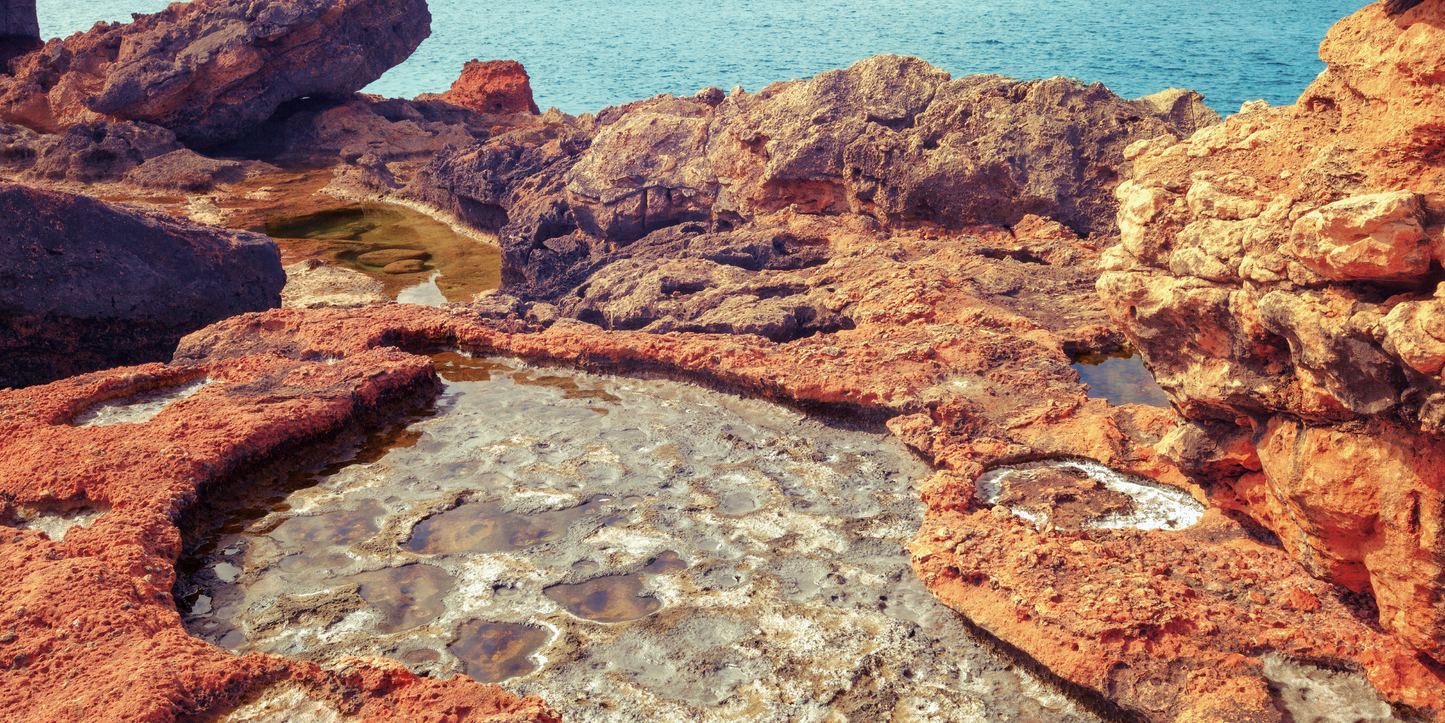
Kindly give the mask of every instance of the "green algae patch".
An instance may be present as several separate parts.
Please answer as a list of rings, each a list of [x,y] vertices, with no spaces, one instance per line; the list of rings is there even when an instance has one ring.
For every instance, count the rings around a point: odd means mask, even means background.
[[[466,301],[479,292],[498,287],[500,279],[500,249],[481,241],[458,233],[446,224],[405,206],[381,203],[358,203],[298,215],[266,217],[265,232],[296,255],[324,258],[334,264],[354,269],[382,281],[386,295],[395,298],[401,290],[427,282],[435,271],[441,274],[434,282],[448,302]]]

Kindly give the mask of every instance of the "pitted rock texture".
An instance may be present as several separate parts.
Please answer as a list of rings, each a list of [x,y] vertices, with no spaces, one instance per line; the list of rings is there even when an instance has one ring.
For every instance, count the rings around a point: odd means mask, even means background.
[[[96,121],[78,124],[59,134],[38,134],[22,126],[6,123],[0,131],[0,164],[20,179],[35,182],[88,184],[121,180],[129,172],[151,159],[180,150],[180,145],[171,131],[148,123]]]
[[[181,337],[219,319],[278,306],[285,279],[275,243],[262,235],[216,229],[154,213],[140,212],[84,197],[0,182],[0,217],[5,231],[0,244],[0,387],[32,385],[105,367],[169,359]]]
[[[128,24],[101,24],[86,33],[47,43],[42,49],[14,60],[12,76],[0,77],[0,119],[52,133],[79,123],[101,120],[143,121],[173,130],[184,144],[199,147],[231,139],[267,119],[285,101],[308,96],[345,96],[357,91],[406,58],[430,33],[430,16],[424,0],[338,0],[334,3],[297,0],[259,4],[234,0],[201,0],[180,4]]]
[[[556,301],[597,270],[656,243],[635,244],[651,234],[728,233],[758,218],[783,211],[828,216],[865,216],[884,229],[918,226],[960,229],[976,224],[1013,225],[1032,215],[1046,215],[1081,234],[1111,234],[1115,207],[1111,189],[1130,173],[1122,151],[1129,143],[1166,132],[1184,133],[1208,120],[1198,95],[1185,92],[1169,101],[1124,101],[1100,85],[1086,86],[1065,78],[1020,82],[996,76],[974,76],[957,80],[915,58],[878,56],[810,80],[770,86],[759,93],[701,93],[695,98],[660,97],[604,110],[596,116],[542,118],[540,125],[436,156],[399,194],[444,210],[467,222],[499,231],[505,262],[502,290],[527,300]]]
[[[1380,625],[1437,662],[1445,662],[1445,517],[1445,385],[1439,375],[1445,356],[1440,260],[1445,257],[1445,113],[1438,74],[1445,61],[1445,2],[1430,0],[1391,16],[1377,3],[1332,27],[1320,50],[1329,67],[1291,107],[1256,106],[1184,141],[1167,135],[1131,146],[1137,176],[1119,187],[1121,243],[1106,253],[1099,289],[1112,316],[1145,357],[1184,419],[1162,448],[1208,489],[1216,505],[1242,510],[1278,535],[1286,549],[1316,577],[1374,596]]]
[[[0,674],[0,716],[7,720],[177,721],[224,714],[250,695],[264,697],[274,689],[303,691],[313,708],[337,712],[337,720],[481,721],[555,723],[559,720],[538,698],[523,699],[459,676],[445,681],[420,678],[395,662],[345,657],[324,667],[266,655],[235,656],[186,634],[171,596],[181,539],[175,521],[203,494],[235,472],[317,438],[335,435],[349,419],[381,405],[435,389],[435,377],[427,360],[383,348],[331,364],[271,357],[238,359],[195,366],[150,365],[109,370],[37,387],[0,392],[0,481],[7,519],[13,505],[38,508],[97,503],[110,509],[88,526],[71,528],[59,542],[40,531],[6,528],[0,539],[0,604],[6,667]],[[203,377],[217,381],[144,423],[77,428],[68,423],[75,414],[97,402]]]
[[[475,59],[465,63],[461,75],[448,90],[436,98],[485,114],[498,115],[521,113],[540,114],[540,110],[534,101],[529,77],[521,63],[514,60],[492,60],[484,62]],[[429,99],[432,95],[422,95],[419,99]]]

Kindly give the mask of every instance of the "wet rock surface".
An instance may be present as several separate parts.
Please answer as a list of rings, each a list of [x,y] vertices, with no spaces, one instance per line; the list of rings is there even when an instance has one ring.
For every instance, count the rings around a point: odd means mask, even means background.
[[[81,123],[102,120],[142,121],[173,130],[184,143],[198,147],[232,139],[269,118],[282,102],[307,96],[345,96],[358,90],[407,57],[429,33],[430,16],[422,0],[344,0],[332,3],[287,2],[270,4],[260,10],[237,0],[204,0],[177,5],[127,24],[105,24],[63,40],[52,40],[39,50],[14,61],[11,75],[0,78],[0,119],[51,133]]]
[[[821,422],[778,407],[670,382],[598,377],[447,354],[441,375],[454,378],[433,408],[397,438],[407,440],[372,463],[352,465],[291,494],[241,531],[208,539],[178,589],[191,605],[186,625],[194,634],[239,651],[264,651],[321,662],[342,655],[387,655],[437,677],[461,671],[487,681],[509,678],[508,687],[544,697],[568,719],[614,721],[663,718],[800,720],[835,712],[878,719],[948,721],[1021,715],[1063,720],[1094,720],[981,644],[913,579],[904,547],[924,511],[911,484],[929,470],[879,431]]]
[[[216,229],[83,197],[0,182],[0,216],[6,226],[0,270],[0,304],[6,311],[0,322],[0,386],[26,386],[110,366],[168,359],[180,337],[219,319],[277,306],[284,279],[275,245],[264,236]]]
[[[1122,244],[1107,252],[1099,288],[1111,315],[1142,353],[1185,420],[1161,448],[1209,489],[1213,505],[1241,511],[1274,533],[1310,574],[1375,598],[1378,624],[1418,651],[1427,665],[1445,662],[1445,542],[1439,534],[1445,491],[1441,462],[1441,331],[1438,319],[1445,197],[1438,73],[1445,3],[1424,1],[1391,16],[1381,4],[1367,7],[1332,27],[1320,51],[1329,67],[1291,107],[1257,105],[1184,141],[1165,136],[1132,148],[1137,177],[1119,186]],[[1372,667],[1372,681],[1388,675]]]

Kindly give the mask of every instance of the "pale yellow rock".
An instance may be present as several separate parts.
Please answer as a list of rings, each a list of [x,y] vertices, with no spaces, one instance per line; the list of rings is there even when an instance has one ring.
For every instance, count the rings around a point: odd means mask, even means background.
[[[1430,269],[1431,253],[1421,218],[1422,210],[1418,195],[1408,190],[1358,196],[1329,204],[1304,215],[1294,224],[1289,242],[1280,250],[1297,259],[1311,270],[1330,280],[1374,280],[1407,279],[1422,275]]]

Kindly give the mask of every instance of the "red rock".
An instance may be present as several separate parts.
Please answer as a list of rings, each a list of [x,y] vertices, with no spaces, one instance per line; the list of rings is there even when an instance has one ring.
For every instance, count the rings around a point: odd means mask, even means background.
[[[475,59],[465,63],[461,75],[446,92],[440,95],[440,99],[489,115],[503,115],[520,113],[541,114],[534,101],[529,77],[521,63],[514,60],[492,60],[483,62]]]

